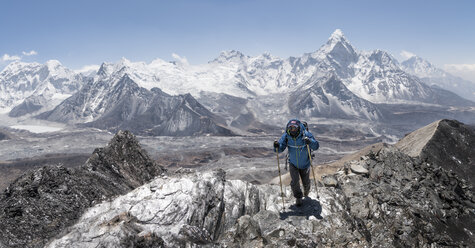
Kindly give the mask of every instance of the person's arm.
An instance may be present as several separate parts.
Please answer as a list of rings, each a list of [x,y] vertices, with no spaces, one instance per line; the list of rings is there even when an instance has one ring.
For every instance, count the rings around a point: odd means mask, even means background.
[[[319,143],[310,132],[306,132],[306,136],[310,141],[309,145],[312,150],[317,150],[319,147]]]
[[[286,133],[284,133],[279,140],[280,141],[277,141],[279,145],[279,150],[278,148],[279,153],[283,152],[286,149],[287,145]],[[276,151],[275,147],[274,146],[274,151]]]

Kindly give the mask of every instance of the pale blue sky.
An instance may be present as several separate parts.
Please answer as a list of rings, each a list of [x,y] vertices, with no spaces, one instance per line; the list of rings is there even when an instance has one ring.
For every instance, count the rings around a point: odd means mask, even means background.
[[[75,69],[91,64],[99,64],[104,61],[113,62],[125,57],[133,61],[150,61],[156,58],[172,60],[172,52],[184,57],[192,64],[205,63],[214,58],[223,50],[238,50],[247,55],[253,56],[266,52],[284,58],[314,51],[324,44],[332,32],[337,28],[341,29],[352,44],[359,50],[383,49],[401,59],[400,53],[404,50],[418,55],[441,67],[447,64],[458,64],[475,65],[475,1],[314,1],[242,0],[238,1],[224,0],[153,1],[149,0],[125,1],[121,0],[41,1],[0,1],[0,20],[0,68],[16,56],[25,61],[43,62],[50,59],[59,59],[65,66]],[[38,54],[29,56],[22,54],[33,50]]]

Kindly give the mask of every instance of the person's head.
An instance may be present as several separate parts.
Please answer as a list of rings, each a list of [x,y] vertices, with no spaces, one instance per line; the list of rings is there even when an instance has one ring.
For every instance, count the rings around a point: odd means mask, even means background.
[[[286,129],[287,134],[293,137],[297,137],[300,133],[301,125],[300,121],[294,119],[288,122]]]

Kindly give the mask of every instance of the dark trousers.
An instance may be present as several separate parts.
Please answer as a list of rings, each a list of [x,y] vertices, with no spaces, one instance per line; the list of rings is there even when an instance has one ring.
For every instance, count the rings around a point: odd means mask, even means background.
[[[293,164],[290,164],[289,169],[291,177],[291,187],[293,194],[295,198],[302,198],[303,196],[300,186],[300,178],[302,181],[303,187],[305,192],[309,192],[310,188],[310,178],[309,180],[310,167],[304,169],[300,169],[296,168]]]

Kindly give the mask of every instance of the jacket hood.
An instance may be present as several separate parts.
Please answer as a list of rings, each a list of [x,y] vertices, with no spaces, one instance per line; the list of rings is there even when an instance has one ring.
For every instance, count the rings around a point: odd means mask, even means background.
[[[287,124],[286,127],[286,132],[287,134],[287,129],[290,124],[298,124],[300,128],[300,132],[298,136],[296,137],[302,136],[304,134],[305,128],[302,123],[299,119],[293,118],[295,119],[290,119]],[[297,123],[294,123],[295,122]]]

